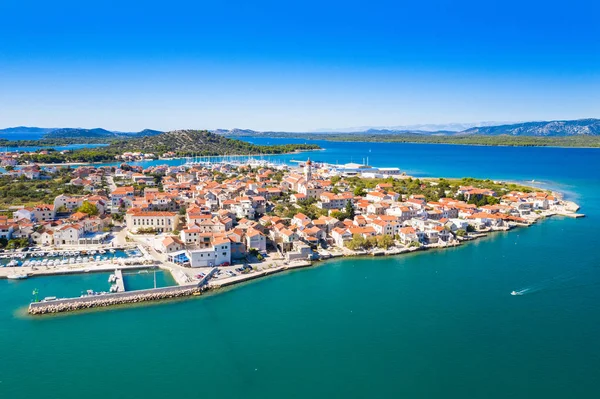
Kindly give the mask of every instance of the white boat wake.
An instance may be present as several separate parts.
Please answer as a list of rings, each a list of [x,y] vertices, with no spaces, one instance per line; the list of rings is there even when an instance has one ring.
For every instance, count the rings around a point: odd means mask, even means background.
[[[512,291],[509,295],[516,296],[528,295],[545,291],[568,290],[592,286],[600,284],[600,281],[592,281],[595,279],[584,279],[585,277],[580,274],[575,270],[573,270],[545,280],[531,286]],[[582,281],[587,281],[586,283],[578,284],[573,284],[575,279]]]

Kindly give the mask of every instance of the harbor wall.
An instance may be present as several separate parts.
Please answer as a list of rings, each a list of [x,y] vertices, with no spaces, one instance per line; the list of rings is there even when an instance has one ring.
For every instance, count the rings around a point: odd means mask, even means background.
[[[202,290],[196,283],[184,286],[166,287],[101,295],[88,296],[75,298],[58,299],[53,301],[30,303],[28,313],[34,315],[72,311],[100,307],[105,307],[123,304],[135,303],[189,296]]]

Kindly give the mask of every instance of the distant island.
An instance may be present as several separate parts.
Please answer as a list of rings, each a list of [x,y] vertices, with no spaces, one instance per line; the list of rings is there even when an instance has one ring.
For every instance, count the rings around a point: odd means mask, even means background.
[[[472,145],[501,146],[546,146],[569,147],[600,147],[600,119],[583,119],[579,120],[531,122],[490,126],[474,127],[459,131],[443,130],[432,131],[404,129],[400,130],[391,129],[369,129],[361,131],[343,132],[313,132],[301,133],[268,131],[261,132],[245,129],[217,130],[216,133],[231,137],[256,137],[293,138],[311,140],[368,142],[389,142]]]
[[[97,162],[102,162],[121,159],[124,153],[136,153],[148,160],[163,157],[209,156],[238,155],[280,154],[320,149],[317,144],[291,144],[262,146],[200,130],[179,130],[176,131],[130,138],[113,139],[108,145],[102,147],[78,149],[71,151],[58,151],[51,149],[18,154],[18,163],[69,163],[80,162],[84,163]],[[0,141],[0,146],[9,147],[21,145],[19,141],[6,141]]]

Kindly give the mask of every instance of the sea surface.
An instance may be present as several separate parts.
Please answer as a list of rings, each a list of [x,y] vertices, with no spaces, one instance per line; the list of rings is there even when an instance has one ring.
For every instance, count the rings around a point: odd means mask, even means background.
[[[0,281],[0,398],[211,398],[542,398],[600,398],[600,250],[598,246],[598,226],[600,222],[600,149],[484,147],[444,145],[319,142],[326,150],[278,157],[283,161],[311,159],[343,163],[369,157],[370,165],[396,167],[416,176],[473,177],[525,181],[561,191],[581,205],[586,219],[551,218],[534,226],[492,236],[457,248],[384,258],[347,259],[324,262],[313,268],[285,273],[194,299],[66,315],[32,318],[24,314],[33,288],[78,291],[89,276],[73,276],[34,278],[23,281]],[[295,140],[250,139],[258,143],[291,142]],[[522,296],[510,296],[511,290],[527,290]]]

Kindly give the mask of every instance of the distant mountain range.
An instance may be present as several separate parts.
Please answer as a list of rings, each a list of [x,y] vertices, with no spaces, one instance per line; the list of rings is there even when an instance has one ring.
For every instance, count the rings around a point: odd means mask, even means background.
[[[230,136],[257,136],[274,137],[278,135],[299,137],[303,134],[311,136],[333,134],[360,135],[404,135],[409,134],[432,135],[472,135],[495,136],[502,135],[548,137],[600,135],[600,119],[591,119],[529,122],[486,126],[469,127],[462,130],[454,130],[460,126],[464,127],[469,124],[425,125],[417,125],[397,127],[383,128],[364,128],[363,130],[333,129],[326,131],[298,133],[268,131],[264,132],[245,129],[216,129],[213,133]],[[436,126],[438,130],[429,130]]]
[[[343,128],[324,128],[315,130],[310,133],[361,133],[369,131],[386,132],[439,132],[443,131],[454,132],[460,132],[474,127],[495,126],[509,123],[507,122],[499,122],[487,121],[489,122],[465,123],[430,124],[419,124],[390,126],[367,126]]]
[[[458,134],[481,135],[487,135],[491,136],[498,135],[525,136],[547,136],[547,137],[592,135],[595,136],[600,135],[600,119],[583,119],[579,120],[557,121],[530,122],[497,126],[479,127],[470,128]]]
[[[507,124],[497,124],[497,122],[485,122],[476,124],[460,123],[439,125],[431,124],[412,125],[377,128],[368,127],[343,129],[330,129],[313,132],[258,131],[247,129],[220,129],[212,130],[216,135],[243,137],[241,136],[266,137],[300,137],[304,135],[313,137],[330,134],[361,135],[411,135],[463,136],[467,135],[490,136],[508,135],[516,136],[553,137],[588,136],[600,136],[600,119],[589,119],[527,122]],[[86,138],[109,142],[113,139],[123,139],[155,136],[164,132],[156,130],[146,129],[139,132],[127,132],[111,131],[100,128],[89,129],[77,128],[52,128],[26,127],[22,126],[0,129],[0,134],[26,134],[37,135],[45,139],[76,139],[80,141]]]

